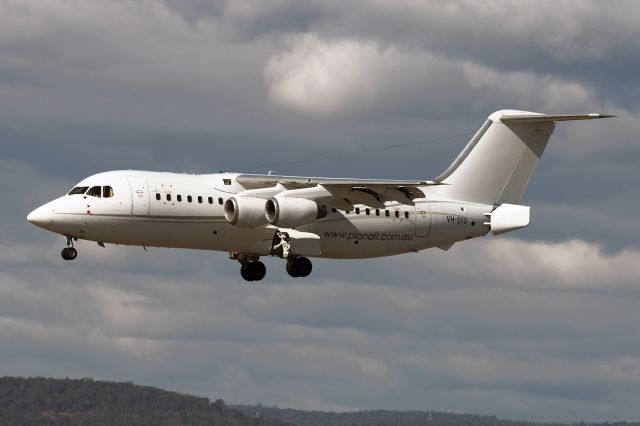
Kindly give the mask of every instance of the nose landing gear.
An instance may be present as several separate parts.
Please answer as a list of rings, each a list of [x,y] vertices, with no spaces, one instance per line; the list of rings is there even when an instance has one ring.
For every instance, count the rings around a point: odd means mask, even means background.
[[[73,238],[71,237],[67,237],[67,247],[63,248],[61,252],[61,256],[65,261],[77,259],[76,258],[78,254],[77,250],[74,248],[73,243]]]

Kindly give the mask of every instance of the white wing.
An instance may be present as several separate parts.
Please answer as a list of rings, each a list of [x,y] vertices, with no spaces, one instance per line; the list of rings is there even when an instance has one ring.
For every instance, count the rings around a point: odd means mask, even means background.
[[[285,176],[250,174],[237,175],[236,182],[248,189],[237,195],[264,198],[270,198],[274,196],[285,197],[306,198],[331,207],[347,210],[352,209],[354,204],[361,204],[376,208],[383,208],[386,201],[393,201],[413,205],[413,199],[425,197],[420,187],[435,185],[433,181],[414,181],[336,178]]]

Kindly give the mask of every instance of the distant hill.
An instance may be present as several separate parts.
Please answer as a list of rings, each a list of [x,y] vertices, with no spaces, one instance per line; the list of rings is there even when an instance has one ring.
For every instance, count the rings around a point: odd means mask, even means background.
[[[222,400],[211,402],[206,398],[192,396],[161,390],[156,388],[125,383],[98,381],[90,379],[63,379],[2,377],[0,381],[0,426],[35,425],[90,425],[94,426],[111,425],[168,425],[172,426],[193,425],[263,426],[284,424],[245,415],[237,410],[228,408]]]
[[[640,426],[640,423],[628,423],[624,422],[612,423],[574,423],[570,424],[550,423],[540,423],[508,420],[500,419],[494,416],[486,416],[424,411],[405,411],[371,410],[341,413],[317,411],[307,411],[274,407],[238,405],[232,407],[252,416],[258,415],[268,420],[280,421],[299,426]]]
[[[215,425],[228,426],[436,426],[569,426],[560,424],[548,424],[498,419],[497,417],[424,411],[401,411],[373,410],[342,413],[285,409],[274,407],[240,405],[228,407],[221,399],[211,402],[206,398],[166,391],[151,387],[119,382],[95,381],[91,379],[63,379],[2,377],[0,381],[0,426],[54,425],[71,426],[83,425],[100,426],[113,425],[144,426],[148,425],[161,426]],[[574,423],[570,426],[640,426],[640,423]]]

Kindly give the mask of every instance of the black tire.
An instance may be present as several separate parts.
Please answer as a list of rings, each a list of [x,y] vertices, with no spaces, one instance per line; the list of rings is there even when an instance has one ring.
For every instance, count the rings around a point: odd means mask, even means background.
[[[253,281],[253,276],[251,272],[251,268],[250,268],[249,264],[246,264],[241,266],[240,272],[243,279],[247,281]]]
[[[68,255],[68,248],[66,247],[62,249],[61,253],[61,257],[65,260],[70,260],[69,256]]]
[[[250,268],[251,275],[254,281],[259,281],[263,279],[265,277],[266,273],[266,267],[263,262],[259,261],[255,261],[248,264],[250,265],[249,270]]]
[[[68,247],[67,250],[67,254],[68,260],[72,260],[76,259],[78,254],[77,250],[73,247]]]
[[[312,271],[312,264],[310,260],[308,258],[304,257],[300,257],[295,259],[297,265],[296,265],[298,273],[300,277],[307,277]]]
[[[297,266],[297,261],[296,263],[294,259],[293,261],[287,261],[286,266],[286,270],[287,272],[290,276],[295,278],[300,277],[299,272]]]

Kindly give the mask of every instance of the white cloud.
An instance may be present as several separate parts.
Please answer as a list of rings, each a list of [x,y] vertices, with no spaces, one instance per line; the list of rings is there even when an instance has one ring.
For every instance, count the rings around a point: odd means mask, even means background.
[[[502,237],[496,238],[488,237],[470,242],[458,243],[448,252],[430,251],[424,252],[424,261],[418,262],[409,256],[387,261],[393,265],[414,270],[416,275],[420,272],[424,274],[429,270],[437,271],[439,275],[452,276],[462,280],[476,279],[485,285],[493,285],[505,287],[545,290],[598,289],[603,290],[640,292],[640,250],[633,248],[626,248],[613,253],[606,253],[598,243],[574,240],[556,242],[534,241],[530,242]],[[464,259],[464,268],[460,268],[460,258]]]
[[[452,110],[482,104],[498,104],[505,108],[514,107],[539,109],[544,112],[573,111],[577,109],[592,110],[597,103],[594,99],[594,93],[579,82],[548,75],[539,75],[526,71],[500,71],[472,61],[439,55],[424,50],[379,43],[373,40],[347,39],[324,39],[312,32],[292,38],[288,49],[272,56],[266,64],[264,74],[271,102],[318,117],[345,115],[349,117],[386,114],[396,111],[419,115],[434,112],[454,114]]]
[[[376,68],[389,53],[381,52],[374,43],[360,43],[356,41],[347,40],[326,43],[313,34],[306,34],[295,40],[291,50],[271,57],[265,68],[265,77],[270,84],[269,95],[276,102],[312,113],[330,114],[351,106],[358,109],[370,107],[375,90],[375,78]]]

